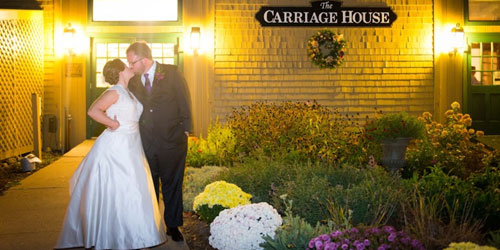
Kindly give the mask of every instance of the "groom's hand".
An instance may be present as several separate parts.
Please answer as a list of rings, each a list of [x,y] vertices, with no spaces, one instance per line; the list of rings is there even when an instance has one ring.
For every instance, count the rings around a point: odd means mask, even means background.
[[[185,133],[188,138],[189,136],[189,132],[187,131],[183,132]]]
[[[113,119],[111,125],[108,126],[108,128],[112,130],[116,130],[120,125],[120,124],[117,120],[116,114]]]

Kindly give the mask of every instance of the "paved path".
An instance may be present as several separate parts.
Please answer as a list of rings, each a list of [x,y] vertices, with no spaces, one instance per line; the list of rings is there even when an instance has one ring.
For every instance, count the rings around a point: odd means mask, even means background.
[[[41,250],[52,249],[55,245],[62,226],[65,212],[69,199],[68,181],[80,162],[90,149],[94,141],[88,140],[73,149],[55,162],[31,175],[25,179],[18,185],[9,189],[0,198],[0,250]],[[167,243],[151,249],[158,250],[187,250],[189,249],[184,242],[175,242],[170,239]]]

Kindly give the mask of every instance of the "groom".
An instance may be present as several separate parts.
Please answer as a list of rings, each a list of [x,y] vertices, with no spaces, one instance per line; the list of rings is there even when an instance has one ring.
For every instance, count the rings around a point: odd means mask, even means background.
[[[182,213],[183,209],[182,200],[182,187],[187,149],[187,141],[191,126],[190,96],[186,81],[175,65],[161,64],[153,60],[151,50],[145,42],[134,42],[126,50],[129,67],[137,74],[129,81],[129,89],[143,105],[143,110],[140,120],[140,132],[144,149],[150,168],[157,197],[159,199],[159,183],[161,179],[161,189],[165,208],[164,217],[167,228],[167,235],[171,236],[174,241],[182,241],[183,237],[178,227],[183,225]]]

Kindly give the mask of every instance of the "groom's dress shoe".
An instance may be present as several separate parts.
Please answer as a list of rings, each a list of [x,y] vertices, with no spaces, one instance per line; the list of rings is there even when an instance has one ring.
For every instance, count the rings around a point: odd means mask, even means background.
[[[173,241],[179,242],[177,241],[183,241],[184,239],[182,234],[177,227],[168,227],[167,230],[167,235],[171,236]]]

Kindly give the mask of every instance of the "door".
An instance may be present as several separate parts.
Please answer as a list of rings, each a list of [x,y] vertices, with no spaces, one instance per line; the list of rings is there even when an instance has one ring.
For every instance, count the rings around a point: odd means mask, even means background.
[[[182,59],[176,51],[179,41],[180,33],[144,37],[120,35],[107,37],[95,37],[91,39],[92,43],[92,47],[90,61],[90,67],[91,71],[88,79],[90,80],[87,85],[87,111],[90,106],[110,85],[105,82],[102,74],[102,70],[106,62],[115,58],[119,58],[128,65],[126,59],[126,50],[131,43],[138,40],[147,41],[152,51],[153,59],[160,63],[178,65],[182,71]],[[87,138],[96,137],[100,135],[106,126],[96,122],[87,116]]]
[[[500,134],[500,34],[496,33],[488,34],[472,34],[468,35],[468,39],[470,48],[470,53],[468,53],[466,79],[465,97],[467,109],[464,111],[470,114],[473,121],[472,126],[474,129],[484,131],[487,135]]]

